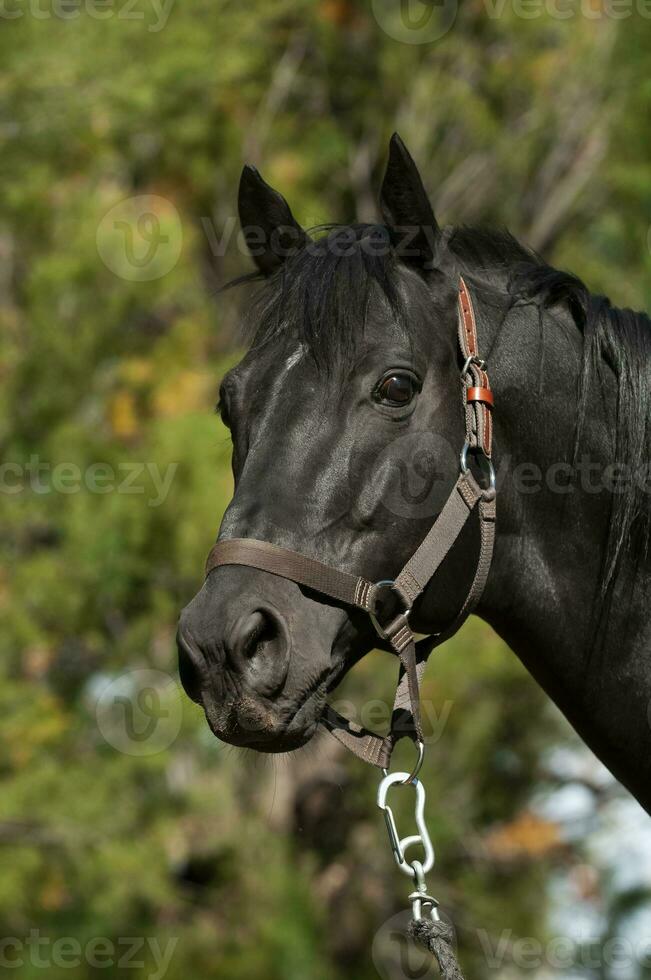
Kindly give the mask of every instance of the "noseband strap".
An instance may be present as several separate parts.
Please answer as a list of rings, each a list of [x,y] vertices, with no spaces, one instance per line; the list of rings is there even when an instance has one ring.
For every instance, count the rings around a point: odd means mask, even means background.
[[[495,479],[491,461],[492,441],[492,394],[485,364],[479,357],[475,315],[467,285],[459,278],[459,341],[463,362],[461,377],[466,439],[460,458],[461,472],[442,510],[421,544],[395,579],[375,583],[369,579],[346,572],[315,559],[265,541],[247,538],[219,540],[208,555],[206,575],[220,565],[242,565],[280,576],[344,604],[360,609],[370,615],[384,647],[397,655],[401,664],[389,735],[382,736],[356,725],[327,705],[320,720],[324,727],[363,760],[382,768],[388,768],[395,743],[406,734],[422,744],[419,689],[427,659],[432,650],[458,630],[480,598],[490,569],[495,533]],[[409,624],[410,611],[429,583],[476,509],[479,515],[480,545],[474,577],[465,601],[455,619],[443,632],[417,641]],[[480,485],[468,466],[469,453],[485,462],[487,487]],[[392,594],[394,608],[389,615],[385,614],[383,599],[388,592]]]
[[[206,565],[206,576],[215,566],[235,564],[253,567],[291,580],[346,604],[358,606],[368,612],[372,608],[368,603],[368,597],[374,593],[375,587],[372,582],[298,553],[260,540],[244,538],[223,540],[217,543],[210,552]]]

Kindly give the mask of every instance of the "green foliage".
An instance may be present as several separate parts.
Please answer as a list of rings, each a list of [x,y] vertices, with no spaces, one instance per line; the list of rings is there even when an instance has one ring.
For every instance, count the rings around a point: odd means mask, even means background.
[[[0,437],[6,470],[0,501],[0,745],[1,937],[74,937],[84,951],[99,936],[114,944],[131,935],[175,944],[165,977],[241,980],[363,980],[377,975],[368,950],[379,923],[402,908],[406,888],[394,868],[374,801],[375,776],[321,744],[285,761],[255,760],[218,744],[176,682],[174,632],[177,613],[200,585],[202,564],[230,495],[229,439],[212,412],[219,378],[234,358],[239,294],[216,295],[216,286],[249,267],[232,239],[225,255],[213,255],[207,226],[219,237],[233,215],[237,180],[245,156],[286,192],[298,217],[306,223],[371,217],[388,135],[397,127],[417,156],[443,220],[504,223],[618,301],[651,306],[647,237],[650,208],[648,34],[607,17],[528,21],[506,7],[501,17],[487,17],[482,5],[463,3],[452,31],[432,45],[399,44],[383,32],[367,3],[339,0],[236,4],[220,0],[173,3],[163,24],[154,5],[141,0],[131,16],[91,17],[89,3],[69,17],[3,19],[0,41]],[[561,832],[528,814],[533,793],[546,785],[540,762],[545,747],[573,739],[529,677],[486,627],[474,622],[435,658],[424,693],[445,723],[428,760],[429,822],[439,851],[435,892],[456,921],[469,975],[487,975],[475,929],[543,935],[546,886],[555,866],[580,859],[555,836]],[[166,275],[148,282],[118,277],[102,260],[96,237],[106,213],[126,197],[155,194],[177,208],[183,246]],[[161,697],[179,732],[155,754],[134,755],[108,742],[97,721],[102,688],[140,668],[173,678]],[[394,664],[375,654],[359,665],[342,692],[349,699],[390,698]],[[311,778],[325,779],[333,805],[327,841],[295,809]],[[49,964],[52,977],[88,978],[102,971],[82,956],[77,967]],[[141,967],[113,965],[110,975],[156,976],[155,955],[147,945]],[[20,980],[43,975],[24,949]]]

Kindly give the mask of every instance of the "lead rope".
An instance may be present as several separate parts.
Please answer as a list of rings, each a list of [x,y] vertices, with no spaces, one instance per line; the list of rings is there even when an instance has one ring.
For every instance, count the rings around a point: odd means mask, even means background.
[[[453,928],[440,919],[424,920],[413,920],[409,929],[410,936],[434,956],[439,966],[441,977],[445,980],[464,980],[452,945],[453,939]]]

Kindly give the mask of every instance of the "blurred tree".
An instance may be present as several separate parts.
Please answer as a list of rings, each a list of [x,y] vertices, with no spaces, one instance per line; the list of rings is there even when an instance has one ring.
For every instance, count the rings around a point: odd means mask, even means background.
[[[177,686],[173,637],[177,613],[198,586],[204,557],[230,493],[229,444],[212,412],[219,376],[237,355],[234,330],[244,293],[216,294],[219,284],[250,267],[235,238],[235,198],[240,166],[248,158],[285,191],[303,223],[372,218],[388,135],[397,127],[418,158],[442,220],[504,224],[620,302],[650,306],[648,233],[650,207],[648,37],[634,20],[616,21],[597,5],[595,17],[525,19],[506,6],[491,17],[482,3],[461,4],[454,26],[435,44],[402,44],[385,32],[369,3],[295,0],[238,5],[218,0],[158,5],[141,0],[133,5],[43,5],[45,17],[26,4],[0,31],[0,442],[4,467],[1,490],[0,844],[6,852],[0,884],[0,935],[24,942],[33,929],[49,941],[52,976],[94,976],[88,949],[101,936],[115,951],[125,936],[147,937],[137,975],[159,977],[155,950],[176,939],[165,977],[291,980],[375,977],[370,942],[380,923],[405,905],[374,800],[375,776],[322,742],[285,762],[251,758],[217,744]],[[474,622],[434,660],[424,694],[446,722],[428,763],[429,820],[439,853],[435,892],[455,921],[469,976],[487,976],[486,950],[476,930],[485,929],[494,948],[504,931],[544,939],[546,898],[556,871],[581,866],[585,843],[539,813],[534,804],[567,780],[544,767],[551,747],[574,739],[517,662],[484,626]],[[162,200],[157,229],[179,253],[158,279],[114,272],[103,231],[110,210],[138,194]],[[126,712],[144,690],[142,725],[159,718],[163,739],[149,755],[104,712],[103,695],[115,683]],[[347,698],[390,697],[394,665],[373,655],[346,682]],[[53,962],[52,943],[73,936],[83,952],[74,968]],[[22,966],[13,973],[26,980],[42,975],[28,946],[21,946]],[[613,923],[639,909],[646,893],[612,904]],[[611,893],[598,879],[589,900],[604,912]]]

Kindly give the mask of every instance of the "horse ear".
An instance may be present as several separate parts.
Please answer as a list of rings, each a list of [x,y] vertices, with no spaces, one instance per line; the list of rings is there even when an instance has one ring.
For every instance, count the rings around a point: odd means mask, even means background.
[[[388,163],[381,190],[380,201],[385,222],[395,234],[398,241],[397,252],[407,260],[424,267],[436,265],[442,241],[441,233],[415,162],[398,134],[394,133],[390,142]]]
[[[268,185],[254,167],[247,165],[243,168],[239,185],[238,206],[240,220],[247,246],[260,271],[267,277],[281,267],[287,257],[295,252],[307,242],[307,236],[294,217],[284,197]]]

